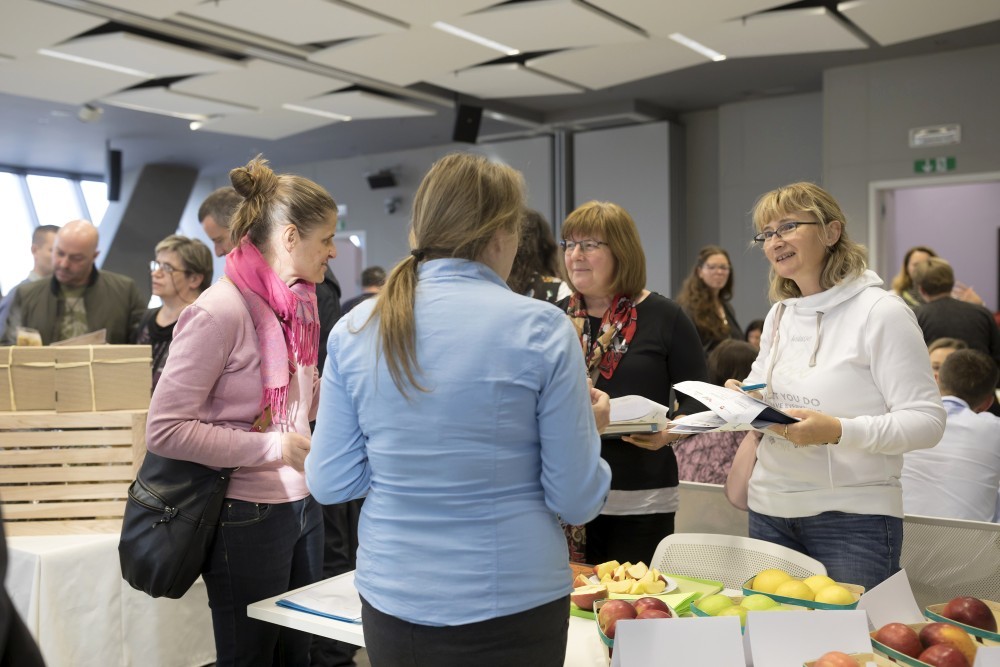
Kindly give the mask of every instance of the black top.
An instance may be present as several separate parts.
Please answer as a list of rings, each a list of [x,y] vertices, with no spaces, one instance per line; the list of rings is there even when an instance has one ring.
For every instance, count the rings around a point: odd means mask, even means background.
[[[666,406],[671,406],[671,388],[674,383],[687,380],[707,381],[707,368],[701,342],[694,324],[676,303],[653,292],[636,306],[637,329],[627,351],[610,379],[599,376],[595,386],[614,398],[627,395],[640,395]],[[624,442],[619,438],[602,439],[602,456],[610,465],[612,472],[611,489],[630,490],[665,488],[678,485],[678,470],[673,448],[668,446],[654,452]],[[702,404],[680,393],[679,414],[689,414],[706,410]],[[600,318],[591,318],[591,330],[596,334],[600,326]],[[565,310],[568,298],[556,304]]]
[[[327,267],[323,281],[316,284],[317,305],[320,323],[320,335],[317,365],[319,373],[322,374],[327,354],[327,340],[330,332],[342,314],[340,301],[341,293],[341,288],[337,279],[331,269]]]
[[[156,317],[162,308],[148,309],[139,326],[136,339],[136,344],[150,345],[152,349],[152,386],[154,389],[162,372],[166,363],[176,321],[165,326],[157,324]]]
[[[926,303],[916,309],[917,320],[923,332],[925,341],[928,345],[939,337],[953,337],[964,341],[972,348],[987,353],[1000,365],[1000,333],[992,313],[984,307],[961,301],[949,296]]]

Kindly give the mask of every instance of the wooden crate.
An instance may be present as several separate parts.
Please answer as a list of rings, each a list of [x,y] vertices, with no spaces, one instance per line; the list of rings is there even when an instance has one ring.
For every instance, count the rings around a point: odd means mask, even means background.
[[[60,413],[43,411],[0,413],[0,501],[8,535],[35,535],[119,531],[129,486],[145,453],[146,410],[123,410],[102,412]]]

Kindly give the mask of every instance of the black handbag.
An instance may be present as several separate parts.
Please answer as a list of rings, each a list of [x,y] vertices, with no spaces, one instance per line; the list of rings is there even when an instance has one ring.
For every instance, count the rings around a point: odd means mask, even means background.
[[[134,588],[154,597],[181,598],[201,574],[212,548],[231,474],[236,468],[216,470],[193,462],[167,458],[147,452],[135,479],[129,487],[118,550],[123,578]],[[250,430],[262,433],[270,424],[270,410],[265,411]]]

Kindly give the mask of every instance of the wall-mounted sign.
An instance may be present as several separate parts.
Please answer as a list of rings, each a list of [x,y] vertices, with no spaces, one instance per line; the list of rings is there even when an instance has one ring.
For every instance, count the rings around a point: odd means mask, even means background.
[[[956,168],[956,157],[937,157],[918,160],[914,160],[914,169],[915,173],[938,173],[952,171]]]
[[[909,146],[912,148],[920,148],[956,144],[961,143],[961,128],[960,124],[944,124],[910,129],[909,134]]]

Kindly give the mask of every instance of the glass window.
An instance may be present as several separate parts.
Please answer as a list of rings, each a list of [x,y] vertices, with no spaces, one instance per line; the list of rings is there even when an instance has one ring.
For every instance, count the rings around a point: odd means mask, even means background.
[[[76,190],[72,181],[66,178],[36,175],[27,175],[26,179],[39,224],[42,225],[49,224],[61,226],[67,222],[84,217]]]
[[[5,295],[28,276],[34,265],[30,251],[31,237],[34,227],[22,191],[21,177],[12,173],[0,172],[0,200],[3,204],[2,208],[4,241],[0,246],[0,284]]]
[[[107,187],[105,183],[100,181],[96,181],[82,180],[80,184],[91,221],[95,227],[99,227],[108,207],[107,192]]]

